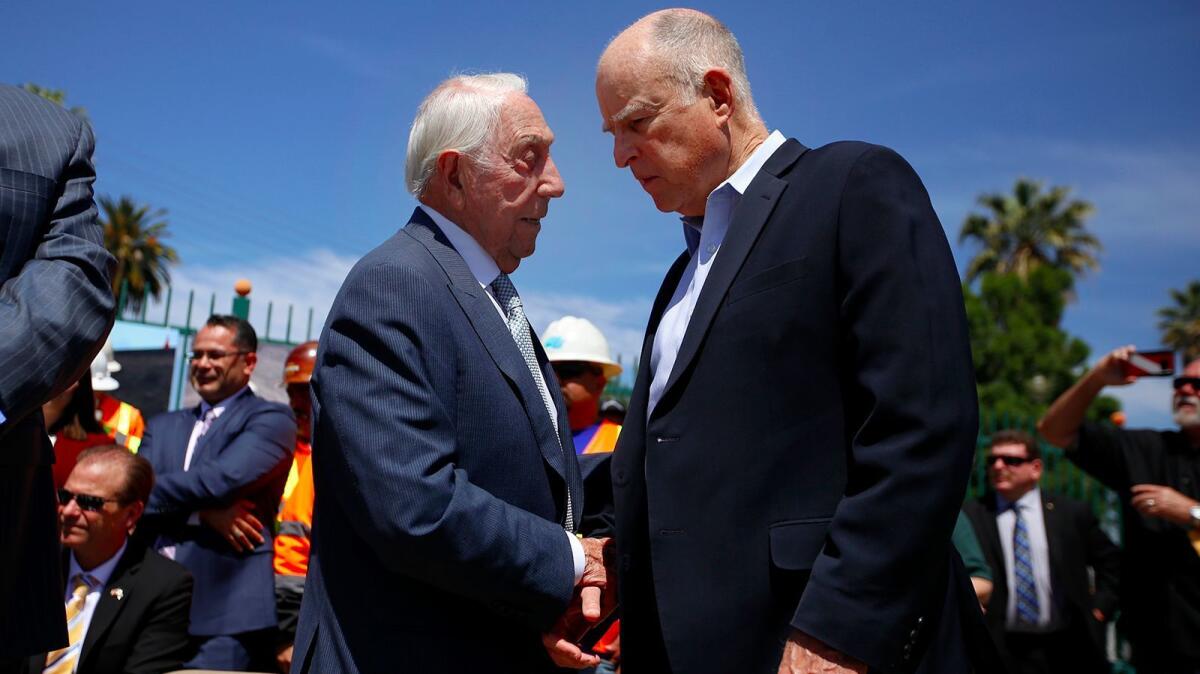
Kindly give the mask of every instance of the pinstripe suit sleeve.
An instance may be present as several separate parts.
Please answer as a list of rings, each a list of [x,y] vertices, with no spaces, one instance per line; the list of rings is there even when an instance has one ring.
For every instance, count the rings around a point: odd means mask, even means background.
[[[105,251],[92,193],[95,174],[91,159],[94,141],[90,126],[78,119],[74,152],[57,179],[49,225],[38,222],[12,222],[13,227],[45,228],[34,255],[19,271],[0,286],[0,410],[8,418],[0,430],[27,415],[79,377],[102,342],[113,322],[114,302],[109,283],[114,258]],[[38,144],[46,152],[50,144]]]

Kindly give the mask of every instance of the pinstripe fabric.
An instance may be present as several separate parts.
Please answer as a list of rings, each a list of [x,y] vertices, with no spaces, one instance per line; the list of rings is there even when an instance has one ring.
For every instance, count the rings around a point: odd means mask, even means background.
[[[114,260],[104,249],[91,192],[95,175],[91,161],[93,138],[89,125],[60,107],[14,87],[0,84],[0,410],[7,418],[0,426],[0,565],[0,657],[46,652],[66,645],[60,568],[54,524],[54,499],[50,466],[53,454],[43,428],[40,405],[81,375],[112,325],[114,303],[108,282]]]

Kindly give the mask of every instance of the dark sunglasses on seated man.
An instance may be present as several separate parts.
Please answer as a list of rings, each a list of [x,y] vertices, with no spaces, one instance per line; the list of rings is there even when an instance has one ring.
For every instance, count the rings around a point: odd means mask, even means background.
[[[1182,377],[1176,377],[1173,381],[1173,387],[1178,390],[1190,384],[1194,390],[1200,391],[1200,377],[1191,377],[1186,376]]]
[[[74,493],[64,488],[59,488],[58,493],[59,505],[66,506],[71,500],[75,500],[79,508],[84,511],[98,512],[101,511],[105,502],[113,502],[120,503],[119,499],[107,498],[91,495]]]
[[[1007,466],[1012,467],[1022,465],[1034,460],[1030,458],[1007,455],[988,454],[985,458],[985,465],[990,466],[997,460],[1001,461]]]

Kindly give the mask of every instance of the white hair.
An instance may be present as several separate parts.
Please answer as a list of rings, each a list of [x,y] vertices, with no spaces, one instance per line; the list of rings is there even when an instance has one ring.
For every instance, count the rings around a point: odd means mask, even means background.
[[[651,20],[648,46],[651,54],[661,59],[667,70],[666,76],[675,83],[681,96],[689,102],[704,90],[704,76],[710,69],[721,68],[728,73],[734,85],[734,100],[750,119],[760,120],[760,116],[754,103],[746,71],[743,53],[735,36],[725,25],[713,17],[695,10],[675,9],[662,11]]]
[[[508,94],[527,92],[527,80],[523,77],[509,72],[454,76],[442,82],[422,101],[410,130],[406,159],[406,185],[411,194],[419,198],[427,187],[435,171],[438,155],[447,150],[454,150],[478,160],[482,159],[482,152],[497,129],[502,105]]]

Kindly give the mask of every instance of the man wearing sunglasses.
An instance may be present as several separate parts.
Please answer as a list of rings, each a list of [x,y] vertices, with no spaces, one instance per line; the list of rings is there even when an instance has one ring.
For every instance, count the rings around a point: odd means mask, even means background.
[[[272,528],[261,524],[272,522],[285,484],[295,442],[296,424],[288,406],[260,399],[249,388],[250,377],[257,364],[257,338],[251,324],[234,316],[214,315],[195,336],[189,356],[191,383],[202,401],[199,406],[159,415],[149,420],[139,453],[152,463],[158,478],[145,511],[156,548],[188,568],[196,582],[190,629],[197,654],[186,664],[188,668],[225,670],[274,669],[274,629],[276,625]]]
[[[1123,524],[1121,626],[1132,646],[1132,661],[1138,672],[1200,672],[1200,358],[1187,364],[1181,377],[1175,379],[1171,405],[1179,431],[1125,430],[1084,422],[1087,407],[1105,387],[1132,384],[1137,378],[1127,375],[1124,367],[1135,348],[1127,345],[1108,354],[1051,405],[1037,427],[1048,442],[1066,449],[1068,458],[1116,492],[1124,505]]]
[[[150,674],[178,669],[189,655],[188,617],[192,594],[192,579],[186,568],[129,539],[140,519],[154,483],[154,473],[148,462],[116,444],[90,448],[82,452],[59,494],[58,518],[60,523],[66,591],[62,599],[68,624],[69,643],[66,647],[30,657],[25,671],[31,674],[100,674],[111,672]]]
[[[1030,434],[1006,429],[993,434],[985,461],[991,491],[964,506],[994,575],[994,585],[985,616],[1009,672],[1020,673],[1080,672],[1105,673],[1111,669],[1105,655],[1105,623],[1114,615],[1117,602],[1119,551],[1103,532],[1087,503],[1041,492],[1038,485],[1043,470],[1040,449]]]

